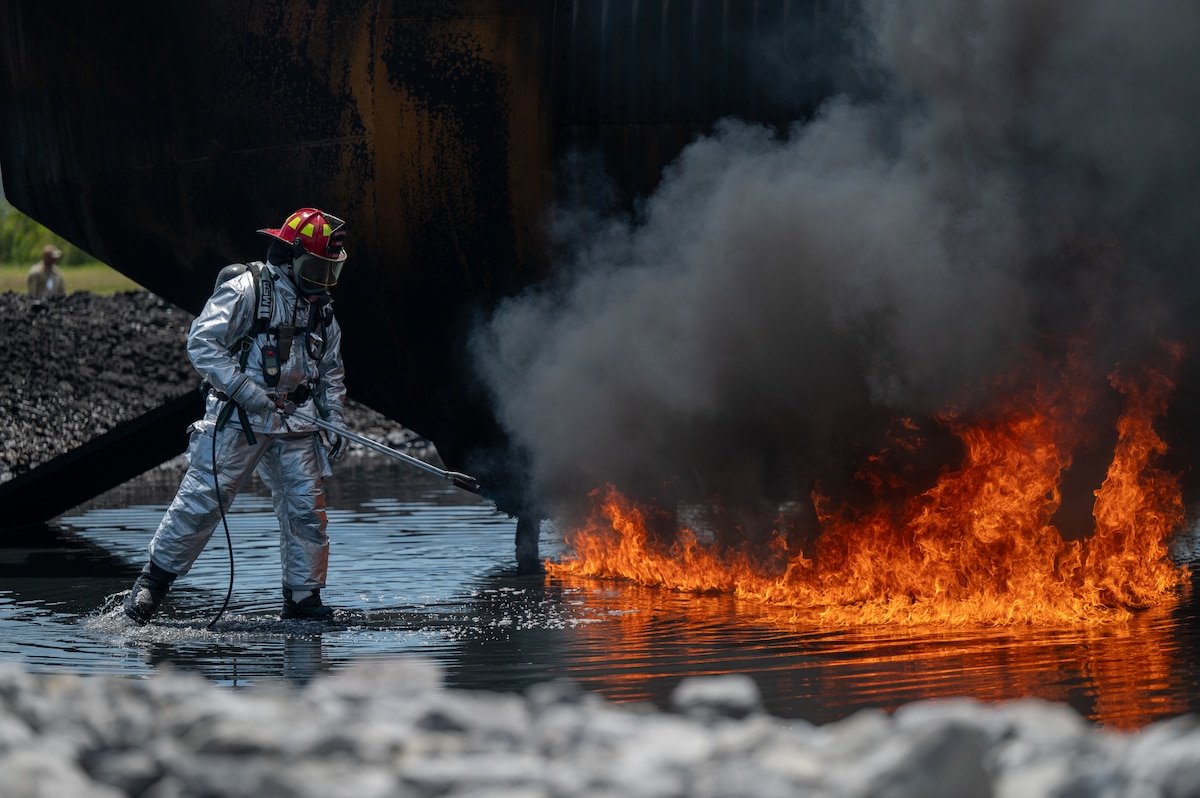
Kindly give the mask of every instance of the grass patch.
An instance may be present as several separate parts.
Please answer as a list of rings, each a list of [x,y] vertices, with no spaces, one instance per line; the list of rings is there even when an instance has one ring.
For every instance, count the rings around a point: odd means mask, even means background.
[[[102,295],[108,295],[142,289],[139,284],[103,263],[94,262],[79,265],[59,266],[64,275],[68,293],[85,292]],[[26,293],[26,277],[31,264],[19,265],[0,265],[0,292],[13,292],[21,294]]]

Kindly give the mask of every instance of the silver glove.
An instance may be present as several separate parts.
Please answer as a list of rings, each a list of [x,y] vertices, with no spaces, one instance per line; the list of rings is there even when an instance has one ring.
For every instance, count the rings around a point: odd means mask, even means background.
[[[276,403],[256,384],[251,380],[247,378],[229,395],[231,399],[249,413],[270,414],[276,412],[277,408]]]
[[[327,455],[329,460],[333,463],[340,462],[344,457],[348,448],[348,440],[340,435],[327,431],[326,436],[328,444]]]
[[[327,452],[328,459],[333,463],[340,462],[344,457],[348,449],[349,440],[344,437],[326,429],[325,431],[326,440],[328,445]],[[345,424],[343,417],[336,413],[331,415],[329,419],[330,423],[336,426],[344,428]]]

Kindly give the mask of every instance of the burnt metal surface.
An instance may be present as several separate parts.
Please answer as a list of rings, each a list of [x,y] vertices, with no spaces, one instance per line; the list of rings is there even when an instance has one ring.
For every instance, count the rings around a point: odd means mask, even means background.
[[[470,328],[501,300],[549,274],[545,224],[557,197],[573,187],[563,159],[575,151],[599,156],[626,204],[654,189],[664,166],[690,141],[726,115],[783,124],[813,112],[832,80],[819,57],[848,12],[846,3],[718,0],[575,0],[338,0],[299,4],[285,0],[213,0],[197,3],[75,4],[68,14],[34,0],[12,0],[0,6],[0,166],[10,203],[159,295],[193,313],[200,309],[221,266],[266,255],[257,227],[277,226],[294,208],[311,204],[351,221],[350,262],[335,293],[351,396],[433,440],[449,468],[474,474],[509,513],[521,510],[520,474],[505,457],[504,438],[471,371],[466,341]]]

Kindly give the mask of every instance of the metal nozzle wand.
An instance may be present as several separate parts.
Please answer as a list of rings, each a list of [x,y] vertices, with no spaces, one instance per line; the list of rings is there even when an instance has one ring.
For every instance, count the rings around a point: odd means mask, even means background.
[[[300,412],[293,412],[290,417],[310,423],[329,432],[359,443],[378,452],[414,466],[432,474],[452,482],[455,486],[476,494],[482,494],[482,487],[475,478],[462,473],[444,470],[413,456],[398,451],[369,438],[355,433],[316,417]]]

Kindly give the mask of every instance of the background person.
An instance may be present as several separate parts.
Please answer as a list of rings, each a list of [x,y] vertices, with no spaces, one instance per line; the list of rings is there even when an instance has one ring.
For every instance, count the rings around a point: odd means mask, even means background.
[[[64,275],[57,265],[62,256],[62,252],[52,245],[48,244],[43,248],[41,261],[33,265],[27,273],[27,295],[37,298],[56,296],[62,296],[66,294]]]

